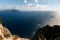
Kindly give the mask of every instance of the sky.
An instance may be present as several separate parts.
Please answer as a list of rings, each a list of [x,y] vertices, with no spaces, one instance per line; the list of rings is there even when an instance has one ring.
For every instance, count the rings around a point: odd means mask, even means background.
[[[19,10],[23,8],[23,10],[27,9],[25,10],[32,10],[30,9],[35,10],[45,9],[43,10],[47,9],[51,10],[52,9],[60,9],[60,0],[0,0],[0,9],[5,9],[14,8],[19,9]]]
[[[6,4],[13,5],[24,5],[24,3],[25,5],[24,0],[0,0],[0,5],[8,5]],[[46,4],[51,5],[53,4],[54,5],[59,5],[60,4],[60,0],[38,0],[38,3],[42,5],[48,5]],[[35,0],[27,0],[28,3],[35,3]]]
[[[0,5],[5,5],[9,4],[10,5],[24,5],[24,3],[25,5],[24,0],[0,0]],[[28,0],[29,4],[30,2],[33,3],[33,1],[32,0]]]

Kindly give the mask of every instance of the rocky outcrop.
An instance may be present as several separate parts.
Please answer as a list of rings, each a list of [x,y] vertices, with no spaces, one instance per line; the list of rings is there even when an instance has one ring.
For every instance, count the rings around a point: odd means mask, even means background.
[[[37,30],[35,34],[32,39],[33,40],[41,40],[39,39],[44,40],[53,40],[60,36],[60,25],[55,25],[53,26],[47,25],[43,27],[38,29]]]

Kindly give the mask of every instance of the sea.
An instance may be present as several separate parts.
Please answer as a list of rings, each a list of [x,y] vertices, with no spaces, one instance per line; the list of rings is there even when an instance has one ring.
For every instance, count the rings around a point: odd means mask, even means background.
[[[35,33],[37,29],[42,27],[46,25],[60,25],[60,14],[54,11],[23,11],[12,9],[10,10],[1,10],[0,13],[0,17],[2,18],[4,27],[7,27],[10,31],[11,33],[15,35],[19,35],[21,37],[27,37],[31,38]]]

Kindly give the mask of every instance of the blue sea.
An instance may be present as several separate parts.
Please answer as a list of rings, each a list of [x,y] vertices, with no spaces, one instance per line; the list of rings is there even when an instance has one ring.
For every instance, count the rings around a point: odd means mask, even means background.
[[[60,15],[58,16],[56,15],[58,14],[52,11],[26,11],[12,10],[3,10],[1,11],[0,12],[0,17],[2,17],[3,21],[3,25],[9,29],[12,34],[15,34],[20,36],[21,37],[30,37],[34,35],[35,31],[39,28],[44,26],[45,25],[49,25],[47,24],[51,25],[54,24],[52,25],[57,24],[59,24],[60,22],[58,22],[60,19],[59,20]],[[56,23],[56,21],[57,21],[57,22]]]

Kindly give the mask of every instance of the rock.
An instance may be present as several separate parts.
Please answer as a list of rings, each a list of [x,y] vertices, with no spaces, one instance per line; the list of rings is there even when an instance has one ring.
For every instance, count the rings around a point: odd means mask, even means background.
[[[47,25],[43,27],[38,29],[37,30],[35,34],[32,39],[33,40],[38,40],[36,39],[40,40],[38,39],[41,38],[41,40],[45,40],[46,37],[46,40],[53,40],[60,36],[60,25],[56,25],[50,26],[51,25]]]

